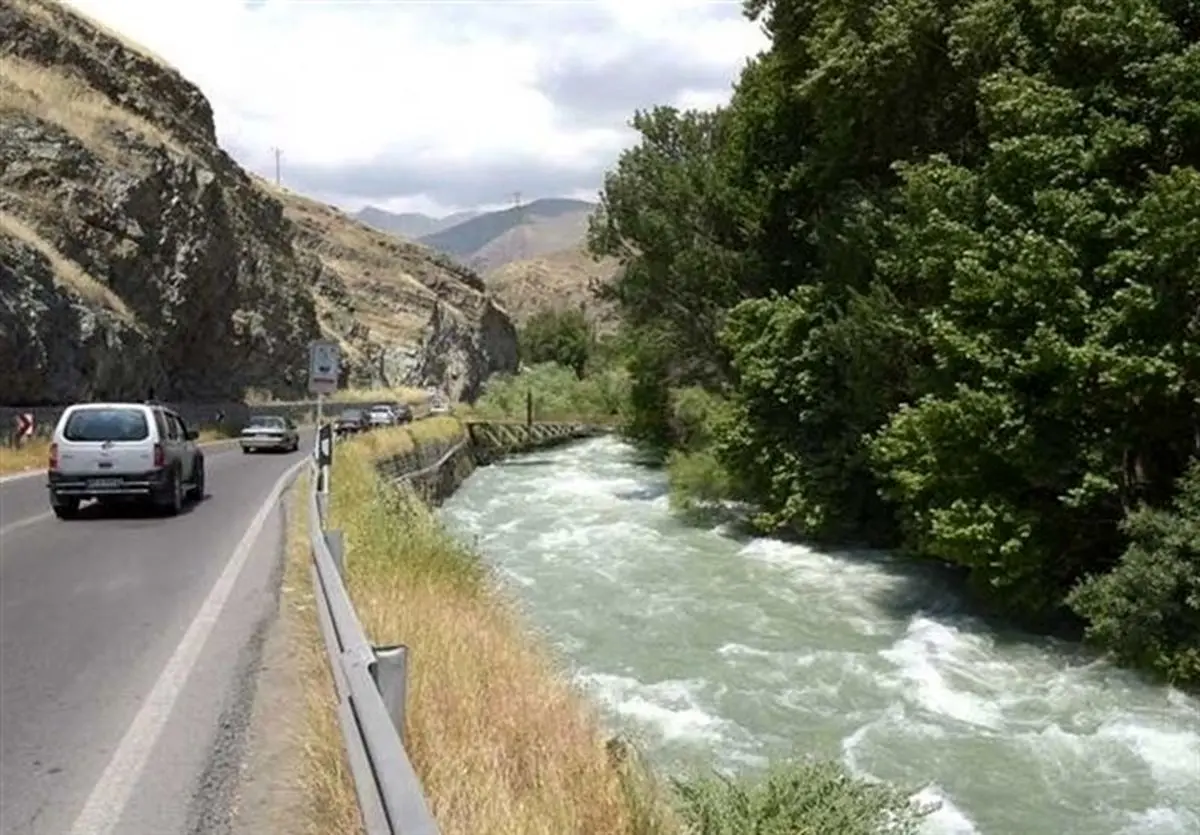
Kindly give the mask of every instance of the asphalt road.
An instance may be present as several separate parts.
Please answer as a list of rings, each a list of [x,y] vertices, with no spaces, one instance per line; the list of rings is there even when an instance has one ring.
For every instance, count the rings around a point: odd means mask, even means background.
[[[299,453],[244,456],[235,446],[206,448],[207,497],[175,518],[89,508],[79,520],[63,522],[50,515],[42,476],[0,481],[0,831],[6,835],[162,835],[222,831],[233,797],[262,641],[276,609],[282,565],[283,513],[271,499],[280,479],[312,449],[312,432],[306,432]]]

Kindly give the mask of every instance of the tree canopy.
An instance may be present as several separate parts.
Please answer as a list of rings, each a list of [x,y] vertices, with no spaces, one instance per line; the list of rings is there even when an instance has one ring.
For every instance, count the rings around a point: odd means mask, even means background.
[[[698,385],[728,400],[710,448],[740,493],[760,508],[759,524],[821,539],[858,539],[963,566],[978,592],[1022,617],[1077,616],[1100,645],[1181,683],[1200,680],[1200,478],[1194,469],[1200,440],[1200,4],[1190,0],[877,0],[870,2],[755,0],[745,10],[766,29],[772,45],[745,67],[728,108],[704,113],[658,108],[633,119],[641,138],[608,175],[589,238],[593,252],[620,257],[623,270],[610,291],[626,323],[633,391],[632,434],[664,448],[680,443],[671,392]]]

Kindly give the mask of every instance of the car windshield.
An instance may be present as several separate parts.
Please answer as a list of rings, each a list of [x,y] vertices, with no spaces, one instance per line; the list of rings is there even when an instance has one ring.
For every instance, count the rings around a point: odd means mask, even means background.
[[[389,412],[392,410],[390,406],[384,405],[377,405],[372,407],[371,411],[376,413],[381,412]]]
[[[139,409],[113,407],[80,409],[73,411],[64,428],[63,435],[66,440],[74,442],[115,441],[138,441],[146,439],[149,434],[149,426],[143,411]]]
[[[258,416],[251,418],[248,425],[254,428],[267,428],[278,429],[284,427],[284,422],[282,418],[271,416]]]

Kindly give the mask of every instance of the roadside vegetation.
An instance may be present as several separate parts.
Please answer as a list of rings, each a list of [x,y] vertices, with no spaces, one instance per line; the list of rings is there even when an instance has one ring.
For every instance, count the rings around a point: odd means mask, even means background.
[[[335,395],[326,399],[332,402],[343,403],[360,403],[367,405],[377,402],[400,402],[415,406],[426,403],[429,399],[426,391],[415,387],[367,388],[350,388],[339,389]],[[244,401],[250,406],[271,404],[279,401],[272,397],[270,393],[249,388],[244,394]],[[314,400],[314,396],[308,396],[305,400]]]
[[[534,421],[575,421],[612,424],[622,421],[629,399],[629,375],[623,366],[620,348],[614,337],[598,338],[581,311],[568,309],[564,311],[547,310],[534,314],[518,332],[522,368],[517,374],[494,376],[485,384],[483,394],[472,406],[457,407],[456,414],[484,419],[525,421],[527,414],[527,397],[532,395]]]
[[[1200,317],[1195,265],[1200,244],[1200,31],[1190,4],[1144,0],[1119,4],[885,3],[859,9],[797,0],[760,0],[745,7],[770,35],[771,45],[744,68],[729,106],[709,113],[658,107],[633,119],[640,138],[608,174],[588,242],[593,254],[621,259],[623,268],[606,293],[621,317],[631,395],[623,424],[631,437],[662,454],[682,502],[738,499],[755,508],[758,528],[819,541],[862,542],[963,567],[978,600],[1026,625],[1069,628],[1118,659],[1181,686],[1200,686]]]
[[[546,835],[734,835],[749,831],[851,835],[872,835],[892,821],[895,833],[910,833],[925,812],[898,789],[851,778],[836,764],[802,761],[781,765],[764,779],[731,780],[715,776],[664,782],[655,777],[632,746],[605,738],[601,720],[590,702],[570,685],[557,661],[531,632],[478,556],[443,529],[429,509],[410,492],[393,488],[376,476],[375,461],[412,450],[412,445],[454,441],[465,431],[456,418],[440,417],[417,421],[409,427],[377,431],[337,446],[332,477],[332,524],[346,532],[348,586],[367,633],[377,643],[405,643],[410,649],[408,750],[444,834]],[[309,755],[314,775],[338,774],[340,782],[314,785],[313,813],[321,823],[350,821],[355,803],[351,782],[335,755],[341,744],[336,722],[310,721]],[[313,701],[330,718],[334,707]],[[314,678],[313,688],[328,687]]]
[[[285,616],[294,618],[298,673],[296,679],[303,701],[299,724],[290,731],[297,751],[302,752],[298,775],[305,806],[303,818],[307,835],[356,834],[364,831],[339,725],[336,691],[317,618],[315,592],[310,572],[311,556],[308,493],[312,487],[309,473],[302,473],[297,479],[289,504],[288,529],[281,607],[286,607]]]

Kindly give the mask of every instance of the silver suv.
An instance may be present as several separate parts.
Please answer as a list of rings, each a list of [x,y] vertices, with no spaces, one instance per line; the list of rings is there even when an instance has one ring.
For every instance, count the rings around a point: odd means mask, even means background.
[[[203,498],[205,489],[204,454],[197,444],[198,432],[188,428],[180,416],[168,407],[152,403],[91,403],[72,405],[65,410],[55,428],[50,447],[47,484],[52,510],[62,520],[76,517],[81,502],[88,499],[141,499],[173,515],[180,513],[186,497]]]

